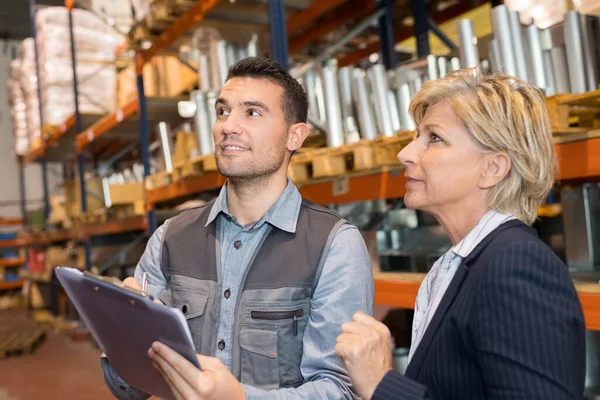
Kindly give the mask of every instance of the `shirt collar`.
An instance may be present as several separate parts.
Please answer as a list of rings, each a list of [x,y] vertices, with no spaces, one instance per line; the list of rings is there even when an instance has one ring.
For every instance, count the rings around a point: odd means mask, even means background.
[[[516,218],[512,215],[499,213],[495,211],[490,210],[481,218],[473,229],[456,245],[449,250],[464,259],[471,253],[484,238],[501,225],[506,222]]]
[[[261,221],[267,222],[277,228],[290,233],[295,233],[302,199],[298,190],[288,177],[286,188],[282,194],[261,219]],[[205,227],[214,222],[218,215],[223,214],[230,217],[227,207],[227,183],[222,187],[218,196],[213,205]]]

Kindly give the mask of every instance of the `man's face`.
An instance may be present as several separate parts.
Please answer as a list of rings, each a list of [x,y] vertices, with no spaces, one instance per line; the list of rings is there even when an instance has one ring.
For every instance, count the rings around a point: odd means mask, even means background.
[[[228,178],[245,178],[249,179],[269,176],[280,170],[284,165],[288,148],[288,136],[289,126],[285,119],[283,108],[283,88],[265,79],[247,78],[232,78],[225,83],[216,102],[216,113],[217,117],[213,131],[215,143],[215,155],[219,173]]]

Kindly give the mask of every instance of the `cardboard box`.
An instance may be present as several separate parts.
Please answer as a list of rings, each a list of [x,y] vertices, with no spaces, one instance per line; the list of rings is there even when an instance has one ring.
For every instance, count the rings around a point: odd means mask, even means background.
[[[143,183],[140,182],[138,183],[110,184],[109,187],[110,196],[112,205],[129,205],[139,201],[144,201],[144,190]]]
[[[81,197],[79,179],[78,177],[74,180],[67,180],[63,182],[65,193],[65,203],[68,215],[72,218],[81,216]],[[87,203],[87,210],[91,211],[106,207],[105,206],[103,192],[102,181],[100,177],[86,177]]]

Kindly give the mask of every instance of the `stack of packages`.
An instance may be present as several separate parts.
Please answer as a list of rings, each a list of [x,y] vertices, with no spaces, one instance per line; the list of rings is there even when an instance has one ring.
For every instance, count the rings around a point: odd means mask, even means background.
[[[24,91],[21,86],[21,62],[19,59],[11,61],[9,68],[9,78],[7,83],[9,94],[11,121],[15,138],[15,151],[17,155],[24,155],[28,152],[29,146],[29,137],[27,129],[27,116]]]
[[[20,85],[24,95],[26,111],[26,123],[27,135],[29,139],[29,146],[31,150],[37,149],[41,144],[41,136],[39,106],[37,88],[37,79],[35,61],[35,46],[33,38],[27,38],[21,43],[20,50]]]
[[[86,114],[104,114],[114,111],[116,86],[115,53],[119,40],[113,33],[110,27],[91,13],[83,10],[75,9],[73,13],[73,33],[75,45],[80,113]],[[57,126],[66,121],[74,112],[74,96],[68,13],[65,7],[50,7],[38,11],[36,15],[36,26],[38,34],[38,43],[43,124]]]

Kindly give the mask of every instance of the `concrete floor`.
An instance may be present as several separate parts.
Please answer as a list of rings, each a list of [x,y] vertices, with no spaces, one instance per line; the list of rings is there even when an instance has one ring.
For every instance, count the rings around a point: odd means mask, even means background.
[[[101,352],[88,341],[82,342],[73,341],[68,335],[49,332],[45,341],[31,354],[11,356],[0,359],[0,400],[38,400],[71,399],[86,400],[109,399],[114,398],[105,386],[99,360]],[[0,329],[14,328],[34,323],[23,310],[0,311]]]

